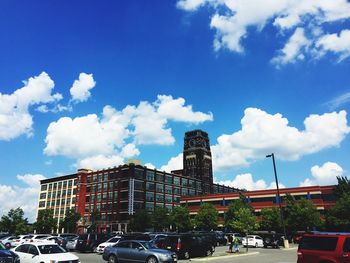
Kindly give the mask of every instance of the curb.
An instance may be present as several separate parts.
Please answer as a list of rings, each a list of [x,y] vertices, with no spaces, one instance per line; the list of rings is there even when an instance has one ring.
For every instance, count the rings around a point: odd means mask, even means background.
[[[247,254],[243,253],[245,254],[230,255],[214,256],[202,258],[194,258],[189,260],[192,261],[206,261],[215,260],[221,258],[229,258],[245,256],[256,255],[261,253],[259,252],[250,252],[250,253],[248,252]]]
[[[298,249],[297,245],[296,247],[284,248],[281,250],[288,250],[286,251],[290,250],[294,250]]]

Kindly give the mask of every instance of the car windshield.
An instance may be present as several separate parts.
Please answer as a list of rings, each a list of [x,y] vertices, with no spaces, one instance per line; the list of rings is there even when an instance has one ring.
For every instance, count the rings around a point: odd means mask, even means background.
[[[144,241],[143,242],[139,242],[147,249],[152,249],[159,248],[155,246],[152,242]]]
[[[67,251],[61,247],[57,245],[39,245],[38,247],[40,251],[41,254],[52,254],[63,253],[67,253]]]

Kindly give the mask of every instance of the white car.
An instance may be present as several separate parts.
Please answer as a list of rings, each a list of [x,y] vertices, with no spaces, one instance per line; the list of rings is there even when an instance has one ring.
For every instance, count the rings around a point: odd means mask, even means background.
[[[16,238],[12,240],[11,245],[11,247],[15,247],[21,244],[22,244],[34,236],[33,234],[28,234],[30,235],[20,235],[16,237]]]
[[[103,254],[105,248],[109,246],[112,246],[116,244],[120,241],[121,237],[122,236],[117,236],[113,237],[107,240],[106,242],[102,243],[97,247],[96,252],[99,254]]]
[[[68,252],[58,245],[49,243],[36,243],[25,243],[11,250],[19,256],[21,263],[38,263],[36,262],[44,263],[61,262],[80,263],[79,258],[73,254]]]
[[[8,236],[6,237],[5,237],[1,239],[0,240],[1,243],[7,248],[11,247],[11,242],[15,240],[16,238],[16,236]]]
[[[247,237],[248,239],[248,246],[255,247],[263,247],[263,241],[262,237],[255,235],[249,235],[247,236],[242,238],[242,244],[245,248],[247,245]]]
[[[32,238],[26,239],[26,242],[36,242],[41,241],[49,237],[51,237],[51,235],[45,234],[36,234],[31,237]]]

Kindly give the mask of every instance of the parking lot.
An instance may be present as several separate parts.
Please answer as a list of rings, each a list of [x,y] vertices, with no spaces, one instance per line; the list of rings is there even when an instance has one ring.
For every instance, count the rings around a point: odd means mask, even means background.
[[[253,248],[249,248],[248,254],[242,253],[246,251],[241,247],[241,253],[237,254],[231,254],[227,253],[227,247],[221,246],[222,247],[217,247],[215,252],[212,257],[199,258],[195,258],[188,260],[179,260],[179,262],[187,262],[191,261],[196,262],[206,261],[214,263],[236,262],[239,263],[257,263],[255,262],[264,263],[295,263],[297,260],[297,253],[296,255],[297,247],[292,245],[290,249],[275,249]],[[103,256],[92,253],[78,253],[74,252],[80,259],[82,263],[98,263],[107,262],[102,259]]]

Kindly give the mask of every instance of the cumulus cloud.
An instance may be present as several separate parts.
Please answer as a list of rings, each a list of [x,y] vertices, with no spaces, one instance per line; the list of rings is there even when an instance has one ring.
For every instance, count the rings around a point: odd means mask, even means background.
[[[94,79],[93,78],[93,74],[80,73],[79,75],[79,79],[74,81],[73,85],[70,89],[70,93],[72,97],[72,101],[75,102],[82,102],[87,101],[90,96],[91,95],[90,90],[95,87],[96,83]]]
[[[251,162],[264,158],[267,153],[274,152],[279,159],[286,160],[297,160],[304,155],[315,153],[327,148],[334,147],[338,147],[347,134],[350,132],[350,128],[347,124],[346,111],[327,113],[320,115],[313,114],[307,117],[304,121],[305,130],[300,130],[289,125],[288,119],[284,117],[279,113],[272,115],[262,110],[255,108],[247,108],[241,121],[242,129],[232,134],[224,134],[218,137],[217,143],[211,147],[212,151],[214,168],[218,171],[238,167],[249,166]]]
[[[18,207],[22,208],[24,212],[24,216],[28,218],[29,222],[35,222],[36,218],[35,219],[38,202],[38,196],[40,189],[40,180],[46,179],[44,175],[38,174],[27,174],[23,175],[17,175],[18,180],[26,186],[22,187],[17,185],[12,186],[4,185],[0,185],[0,203],[2,204],[0,210],[0,216],[7,214],[10,209],[13,209]]]
[[[178,170],[183,168],[183,153],[180,153],[180,154],[176,156],[171,158],[166,165],[161,166],[160,170],[163,171],[169,172],[169,173],[173,170]]]
[[[243,53],[244,51],[243,40],[249,36],[248,28],[255,28],[257,32],[264,33],[263,29],[268,25],[272,25],[277,30],[276,39],[284,41],[286,37],[289,39],[274,61],[277,66],[303,59],[306,53],[310,55],[319,57],[319,53],[330,52],[340,56],[341,60],[349,56],[349,43],[347,29],[341,32],[339,37],[333,32],[323,32],[332,22],[349,20],[350,16],[350,3],[346,0],[335,0],[331,1],[323,0],[308,1],[296,0],[282,0],[280,1],[270,0],[179,0],[177,3],[177,7],[188,12],[193,12],[205,6],[209,6],[212,13],[210,20],[210,27],[215,30],[215,34],[213,45],[215,50],[226,49],[234,52]],[[322,34],[315,34],[315,28],[322,28]],[[304,34],[300,33],[305,30],[311,39],[307,39]],[[308,45],[313,45],[313,49],[304,49]],[[292,38],[289,34],[295,29]]]
[[[337,180],[336,178],[343,175],[343,168],[336,163],[332,162],[327,162],[320,166],[316,165],[311,168],[312,179],[308,178],[306,178],[302,183],[301,181],[300,186],[325,185],[330,185],[337,184]]]
[[[146,163],[143,165],[150,169],[155,169],[156,168],[155,165],[154,165],[151,163]]]
[[[260,179],[256,181],[254,181],[252,174],[248,173],[244,173],[246,174],[240,174],[236,176],[233,180],[217,180],[215,177],[215,183],[241,189],[252,190],[257,190],[274,189],[276,188],[276,184],[275,182],[271,182],[269,186],[268,185],[263,179]],[[284,184],[279,183],[279,188],[285,188]]]
[[[108,167],[112,167],[124,164],[123,159],[120,155],[106,155],[98,154],[100,155],[95,155],[78,160],[77,164],[76,165],[78,169],[81,168],[91,169],[95,170],[104,169]]]
[[[104,163],[114,162],[119,164],[124,159],[139,155],[138,145],[146,145],[150,144],[163,145],[169,145],[173,144],[175,140],[172,134],[172,130],[169,126],[169,122],[181,122],[185,123],[196,124],[212,120],[212,114],[193,111],[191,104],[186,106],[184,98],[174,98],[171,96],[159,95],[156,101],[152,102],[142,101],[137,106],[129,105],[120,111],[110,106],[105,106],[101,116],[94,114],[74,118],[64,117],[50,124],[47,130],[46,143],[44,153],[49,156],[60,155],[72,158],[78,159],[78,166],[96,167],[95,163],[99,160]],[[174,115],[177,111],[178,115]]]
[[[41,104],[51,103],[59,100],[63,97],[58,93],[52,94],[54,83],[47,73],[43,72],[40,75],[30,78],[26,81],[23,80],[24,86],[11,94],[4,94],[0,93],[0,140],[10,140],[25,134],[29,137],[33,135],[33,117],[29,111],[31,106]]]

